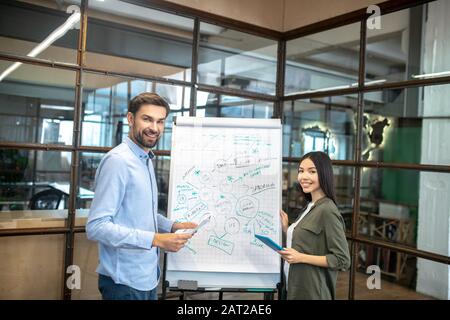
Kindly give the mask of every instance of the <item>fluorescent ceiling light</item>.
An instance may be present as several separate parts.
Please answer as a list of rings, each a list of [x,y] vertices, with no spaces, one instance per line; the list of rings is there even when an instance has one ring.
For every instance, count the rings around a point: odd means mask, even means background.
[[[379,79],[381,80],[377,80],[365,82],[365,85],[372,85],[386,82],[388,80],[384,79]]]
[[[311,89],[306,91],[300,92],[303,93],[312,93],[326,91],[332,90],[336,90],[350,88],[350,85],[340,85],[342,86],[329,87],[317,89]]]
[[[66,20],[66,22],[53,31],[51,34],[32,50],[26,55],[30,57],[35,57],[47,48],[54,42],[58,39],[62,37],[67,31],[74,27],[75,24],[79,22],[81,16],[80,12],[76,11]],[[15,62],[0,75],[0,82],[16,69],[23,63],[19,62]]]
[[[304,94],[309,93],[313,93],[325,91],[332,90],[343,89],[350,88],[350,85],[343,85],[341,86],[329,87],[325,88],[315,89],[309,89],[309,90],[293,92],[289,93],[289,95]]]
[[[416,78],[417,79],[431,77],[444,76],[448,76],[450,75],[450,71],[445,71],[443,72],[433,73],[418,75],[413,75],[412,78]]]
[[[41,105],[41,109],[45,109],[58,110],[68,111],[72,111],[75,109],[72,107],[68,106],[64,106],[48,105]]]
[[[376,80],[365,82],[364,85],[372,85],[386,82],[388,80],[384,79],[378,79],[380,80]],[[352,82],[351,87],[357,86],[359,84],[357,83],[353,83]]]
[[[322,88],[318,89],[312,89],[304,91],[292,93],[288,94],[290,95],[296,94],[313,93],[326,91],[335,90],[346,89],[357,86],[359,84],[357,83],[353,83],[349,85],[343,85],[339,86]],[[379,79],[381,80],[377,80],[366,82],[365,81],[365,85],[371,85],[385,82],[387,80],[385,79]]]

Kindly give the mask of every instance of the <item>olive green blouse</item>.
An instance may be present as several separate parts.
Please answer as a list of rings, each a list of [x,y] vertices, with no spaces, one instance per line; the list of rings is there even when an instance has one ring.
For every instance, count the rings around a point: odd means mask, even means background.
[[[324,197],[317,201],[311,210],[300,222],[293,231],[292,240],[292,248],[300,252],[311,255],[326,256],[328,268],[321,267],[300,263],[290,265],[288,278],[287,295],[287,300],[314,299],[335,299],[335,293],[337,276],[338,270],[345,270],[349,268],[350,264],[350,255],[346,238],[344,221],[337,207],[331,199]]]

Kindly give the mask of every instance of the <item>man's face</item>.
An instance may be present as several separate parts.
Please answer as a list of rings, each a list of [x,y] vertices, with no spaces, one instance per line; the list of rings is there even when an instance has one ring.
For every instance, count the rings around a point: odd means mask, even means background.
[[[152,148],[156,145],[164,130],[165,120],[167,115],[164,107],[147,104],[141,106],[134,116],[132,113],[128,112],[127,117],[130,127],[130,131],[132,140],[144,148],[148,149]]]

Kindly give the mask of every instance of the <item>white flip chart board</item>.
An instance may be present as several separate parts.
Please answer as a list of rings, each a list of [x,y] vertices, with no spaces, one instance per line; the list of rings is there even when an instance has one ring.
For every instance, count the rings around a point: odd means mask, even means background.
[[[196,280],[199,287],[210,288],[275,288],[280,279],[280,256],[253,236],[257,234],[266,235],[281,244],[281,232],[279,216],[281,205],[282,130],[280,119],[256,119],[177,117],[173,126],[168,213],[169,218],[176,221],[192,221],[198,223],[206,216],[211,215],[210,222],[200,229],[182,250],[176,253],[168,253],[167,258],[166,278],[172,287],[176,287],[178,280]]]

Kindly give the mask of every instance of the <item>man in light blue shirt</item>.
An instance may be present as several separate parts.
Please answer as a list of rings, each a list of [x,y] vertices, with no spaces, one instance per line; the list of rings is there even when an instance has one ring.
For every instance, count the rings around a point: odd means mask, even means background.
[[[130,100],[127,117],[130,127],[129,135],[125,141],[107,153],[98,167],[95,180],[95,195],[89,214],[86,229],[88,239],[99,241],[99,289],[104,299],[123,300],[156,300],[160,272],[159,267],[159,248],[175,252],[183,247],[192,235],[173,233],[179,229],[195,228],[196,224],[188,222],[176,223],[157,213],[158,208],[157,187],[152,160],[155,156],[151,150],[163,133],[165,120],[170,108],[165,100],[153,93],[143,93]]]

